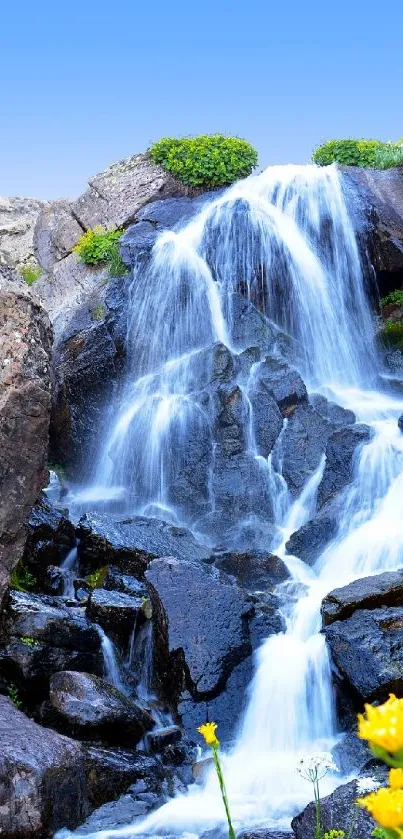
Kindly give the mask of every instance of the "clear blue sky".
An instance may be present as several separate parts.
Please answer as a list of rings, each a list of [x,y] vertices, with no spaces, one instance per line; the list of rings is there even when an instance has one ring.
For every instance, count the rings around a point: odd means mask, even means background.
[[[308,161],[312,148],[329,137],[360,136],[394,139],[403,136],[403,0],[339,0],[315,2],[308,0],[187,0],[107,0],[5,0],[1,5],[0,92],[0,195],[21,195],[48,198],[77,195],[84,190],[87,178],[122,157],[141,151],[161,136],[219,132],[243,135],[258,148],[261,164]]]

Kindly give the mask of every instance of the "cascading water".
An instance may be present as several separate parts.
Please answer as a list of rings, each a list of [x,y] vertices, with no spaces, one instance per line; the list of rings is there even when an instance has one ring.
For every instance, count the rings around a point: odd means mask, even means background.
[[[248,707],[233,751],[225,757],[225,776],[235,825],[289,826],[290,818],[308,802],[310,790],[295,770],[301,752],[330,749],[337,735],[329,658],[320,627],[320,603],[326,591],[360,577],[403,565],[401,518],[403,511],[403,436],[396,427],[403,401],[378,390],[381,370],[373,339],[373,327],[357,247],[336,168],[272,167],[260,175],[239,183],[205,207],[185,229],[160,235],[149,269],[134,278],[132,310],[128,341],[132,362],[119,415],[112,425],[95,482],[104,491],[120,492],[123,507],[128,510],[179,520],[198,530],[201,512],[209,522],[218,502],[213,476],[217,451],[206,469],[204,490],[198,493],[198,511],[177,499],[174,489],[189,447],[200,435],[212,444],[212,422],[209,403],[198,396],[211,377],[211,358],[203,351],[217,340],[238,355],[249,343],[240,337],[234,307],[240,290],[274,322],[272,353],[277,329],[290,336],[294,360],[310,392],[318,391],[356,413],[357,420],[371,426],[373,438],[357,452],[354,481],[344,492],[338,531],[312,569],[284,550],[288,536],[315,514],[316,494],[324,469],[324,456],[295,501],[282,474],[282,432],[268,457],[261,456],[253,431],[252,419],[256,404],[251,397],[257,368],[239,376],[247,453],[258,465],[260,510],[251,508],[250,514],[268,517],[277,528],[277,553],[283,557],[293,577],[281,587],[286,631],[267,639],[258,652]],[[141,823],[96,834],[99,839],[139,835],[199,834],[225,822],[216,777],[211,772],[203,787],[191,787],[187,795],[173,799]],[[338,779],[328,775],[321,792],[335,788]],[[205,527],[203,533],[214,542],[214,532]]]

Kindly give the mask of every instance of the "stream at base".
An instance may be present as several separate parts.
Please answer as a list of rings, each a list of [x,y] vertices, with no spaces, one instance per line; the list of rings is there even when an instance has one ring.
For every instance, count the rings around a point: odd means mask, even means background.
[[[325,455],[296,500],[289,493],[281,473],[281,435],[278,439],[275,466],[270,455],[266,462],[267,480],[272,492],[273,519],[282,538],[274,550],[287,564],[292,577],[279,588],[286,631],[268,638],[256,653],[255,672],[248,694],[248,705],[233,748],[223,758],[226,783],[235,828],[258,826],[289,830],[290,820],[311,800],[311,788],[296,770],[301,755],[332,750],[340,735],[335,712],[330,660],[321,627],[320,606],[325,593],[359,578],[403,566],[403,436],[396,423],[403,410],[403,399],[380,389],[381,364],[376,355],[371,318],[358,252],[336,170],[318,170],[314,167],[284,167],[238,184],[178,234],[163,234],[157,249],[157,264],[165,250],[165,287],[185,262],[194,283],[199,276],[204,298],[190,314],[194,317],[207,307],[211,320],[196,324],[209,335],[190,335],[192,325],[188,310],[181,333],[174,325],[174,353],[183,359],[193,339],[197,346],[216,339],[232,348],[230,312],[226,295],[231,284],[235,245],[231,238],[229,199],[231,195],[249,202],[253,229],[261,234],[259,258],[265,265],[267,314],[299,344],[298,368],[310,392],[322,393],[326,398],[354,412],[357,420],[371,427],[372,438],[355,452],[354,477],[339,502],[338,532],[312,567],[286,553],[285,545],[290,535],[315,515],[317,490],[324,472]],[[152,503],[171,509],[168,451],[172,443],[168,433],[173,424],[179,445],[187,439],[190,380],[196,374],[190,364],[167,363],[168,349],[158,334],[147,362],[159,375],[147,373],[128,386],[119,414],[111,429],[96,482],[110,488],[122,486],[130,498],[138,497],[139,510]],[[226,826],[216,775],[211,770],[202,786],[192,785],[186,795],[177,796],[139,823],[86,835],[88,839],[170,835],[199,837],[206,830]],[[270,298],[273,288],[269,281],[280,241],[287,264],[287,299],[278,306]],[[205,257],[205,230],[221,216],[221,235],[215,256],[217,288],[212,288]],[[143,475],[127,476],[139,445],[143,451]],[[323,796],[342,783],[341,775],[328,775],[320,784]],[[246,274],[253,254],[245,251],[243,263]],[[333,234],[323,234],[323,223],[330,220]],[[259,457],[252,438],[248,449]],[[150,318],[149,308],[140,317]]]

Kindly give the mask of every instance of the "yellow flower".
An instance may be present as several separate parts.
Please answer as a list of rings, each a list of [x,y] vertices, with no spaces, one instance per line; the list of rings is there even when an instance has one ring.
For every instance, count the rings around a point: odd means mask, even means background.
[[[389,784],[392,789],[403,789],[403,768],[392,768],[389,772]]]
[[[403,824],[403,789],[398,789],[382,788],[374,792],[363,798],[358,798],[357,803],[368,810],[376,821],[384,828],[399,829]]]
[[[361,739],[368,740],[371,745],[377,746],[392,754],[403,749],[403,699],[397,699],[395,695],[391,694],[389,698],[384,704],[377,707],[367,704],[365,706],[365,715],[361,714],[358,715],[358,734]]]
[[[217,748],[220,744],[215,734],[215,731],[217,727],[217,724],[213,722],[207,722],[207,723],[198,727],[198,732],[204,737],[205,743],[213,748]]]

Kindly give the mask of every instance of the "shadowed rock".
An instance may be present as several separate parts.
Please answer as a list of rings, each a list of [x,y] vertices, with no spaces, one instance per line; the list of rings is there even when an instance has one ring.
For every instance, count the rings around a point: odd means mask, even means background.
[[[356,580],[344,587],[332,591],[323,599],[321,612],[324,626],[329,625],[335,621],[348,619],[357,609],[377,609],[383,606],[403,606],[403,571],[389,572]]]

